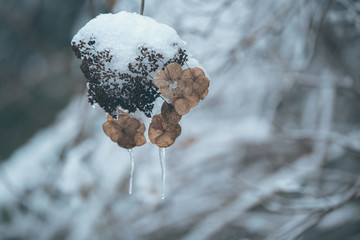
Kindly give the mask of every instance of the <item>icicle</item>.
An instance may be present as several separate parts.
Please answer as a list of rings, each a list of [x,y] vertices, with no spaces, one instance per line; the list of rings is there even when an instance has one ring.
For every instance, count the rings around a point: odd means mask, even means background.
[[[165,152],[165,148],[159,148],[159,152],[160,162],[162,174],[162,188],[161,199],[165,199],[165,187],[166,171]]]
[[[131,166],[130,171],[130,175],[129,190],[129,194],[132,194],[133,179],[134,169],[134,158],[133,154],[132,149],[128,149],[128,151],[130,155],[130,160]]]

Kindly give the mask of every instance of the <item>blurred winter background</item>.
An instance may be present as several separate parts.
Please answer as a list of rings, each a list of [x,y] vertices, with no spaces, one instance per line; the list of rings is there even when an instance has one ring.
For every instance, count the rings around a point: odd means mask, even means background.
[[[87,102],[85,91],[85,80],[79,68],[80,62],[70,50],[70,38],[89,20],[99,13],[123,11],[139,12],[140,1],[128,0],[0,0],[0,240],[49,239],[55,240],[66,239],[78,240],[117,239],[163,240],[174,239],[195,240],[282,239],[360,239],[360,66],[360,0],[198,0],[146,1],[144,14],[173,27],[188,44],[188,50],[202,63],[211,77],[210,93],[206,99],[181,121],[183,133],[174,145],[167,150],[167,165],[166,200],[160,200],[161,175],[157,149],[151,143],[134,150],[136,164],[133,195],[128,196],[129,164],[128,152],[118,147],[105,136],[101,128],[106,116],[101,109],[92,109]]]

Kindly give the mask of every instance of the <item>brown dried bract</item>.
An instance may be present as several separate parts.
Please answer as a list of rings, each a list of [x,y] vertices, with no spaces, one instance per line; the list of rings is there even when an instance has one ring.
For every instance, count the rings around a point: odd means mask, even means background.
[[[183,71],[181,65],[176,63],[169,64],[163,71],[155,72],[154,78],[154,82],[156,86],[160,89],[161,94],[165,97],[169,99],[174,106],[176,111],[180,115],[184,115],[186,114],[202,100],[207,96],[208,92],[209,83],[209,79],[205,75],[204,71],[199,68],[189,68]]]
[[[165,148],[171,146],[175,141],[178,136],[180,136],[181,132],[181,127],[177,122],[173,122],[173,123],[167,121],[162,114],[158,114],[153,117],[148,132],[150,141],[158,146],[162,148]]]
[[[110,137],[111,140],[115,142],[121,147],[128,149],[130,149],[136,146],[140,146],[146,143],[146,140],[144,135],[145,129],[145,125],[138,120],[127,115],[119,115],[117,120],[108,115],[107,120],[103,125],[103,130],[106,135]]]
[[[183,96],[176,99],[173,103],[176,110],[181,116],[186,114],[202,100],[207,96],[208,92],[209,83],[209,79],[205,75],[203,71],[199,68],[191,68],[184,70],[181,80],[186,87],[183,92]]]
[[[181,79],[183,72],[181,65],[177,63],[172,63],[168,65],[167,65],[164,70],[159,71],[154,74],[154,81],[155,85],[159,88],[162,95],[167,98],[171,100],[175,99],[178,97],[182,96],[181,86]]]
[[[164,102],[161,109],[161,114],[166,122],[170,124],[174,124],[179,122],[181,120],[182,116],[177,113],[173,105],[166,102]]]
[[[183,81],[188,82],[191,84],[193,90],[199,97],[203,95],[208,89],[210,81],[209,80],[205,75],[204,71],[202,69],[198,68],[190,68],[185,70],[182,77]]]

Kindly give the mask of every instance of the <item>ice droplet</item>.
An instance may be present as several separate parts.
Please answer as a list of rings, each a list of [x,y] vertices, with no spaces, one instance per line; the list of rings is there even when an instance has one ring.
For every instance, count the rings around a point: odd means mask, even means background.
[[[128,149],[128,151],[130,155],[130,160],[131,166],[130,171],[130,175],[129,190],[129,194],[132,194],[133,179],[134,169],[134,158],[133,154],[132,149]]]
[[[165,187],[166,171],[166,164],[165,153],[166,149],[164,148],[159,148],[159,152],[160,162],[162,174],[162,188],[161,199],[165,199]]]

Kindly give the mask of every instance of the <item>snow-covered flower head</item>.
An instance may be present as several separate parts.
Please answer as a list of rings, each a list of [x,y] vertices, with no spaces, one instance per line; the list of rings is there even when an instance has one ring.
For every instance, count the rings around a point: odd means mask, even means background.
[[[134,165],[134,160],[131,148],[146,144],[145,132],[148,128],[148,136],[151,142],[160,148],[160,160],[163,167],[165,148],[170,147],[181,134],[181,127],[179,123],[182,117],[198,104],[208,94],[209,81],[198,62],[189,55],[185,49],[185,43],[177,34],[175,30],[150,18],[134,13],[120,12],[116,14],[101,14],[87,23],[73,38],[71,44],[76,56],[82,60],[81,69],[87,79],[89,104],[97,104],[108,113],[107,121],[103,125],[104,133],[121,147],[129,150],[132,165],[129,191],[130,195],[132,191],[132,180]],[[163,103],[159,114],[160,106],[154,107],[162,98]],[[143,123],[151,117],[151,123],[147,126]],[[163,171],[163,191],[162,196],[164,196],[164,186],[165,176]]]
[[[82,60],[81,69],[88,80],[88,97],[91,104],[97,104],[110,114],[115,117],[118,108],[131,112],[142,111],[147,117],[151,117],[155,101],[160,95],[158,88],[153,83],[152,76],[155,71],[162,69],[170,63],[176,62],[182,65],[187,61],[188,56],[185,50],[185,42],[179,38],[175,30],[148,17],[142,16],[135,13],[121,12],[116,14],[102,14],[91,20],[76,34],[72,40],[72,47],[77,57]]]
[[[130,149],[136,146],[140,146],[145,144],[146,140],[144,135],[145,129],[145,125],[138,120],[129,116],[128,114],[121,115],[119,114],[117,120],[108,115],[107,121],[103,125],[103,129],[105,134],[110,137],[111,140],[115,142],[121,147],[128,149]]]
[[[177,34],[175,30],[165,24],[161,24],[150,18],[133,13],[120,12],[115,14],[101,14],[87,23],[73,38],[71,44],[76,56],[82,60],[81,69],[87,79],[89,103],[99,105],[111,116],[103,127],[105,133],[121,147],[130,148],[144,144],[143,139],[140,135],[148,128],[150,141],[160,147],[169,147],[181,133],[181,128],[179,124],[182,115],[186,114],[206,96],[208,90],[209,81],[198,62],[188,54],[185,48],[186,44]],[[152,118],[151,125],[143,125],[144,119],[135,119],[140,115]],[[165,101],[160,114],[159,112],[160,106],[154,107],[160,97]],[[130,115],[118,114],[119,110]],[[134,130],[141,129],[140,133]]]

